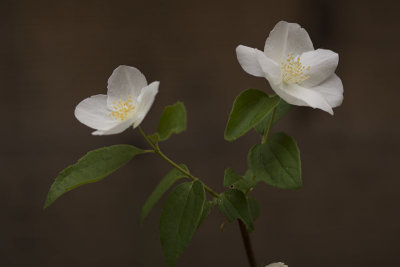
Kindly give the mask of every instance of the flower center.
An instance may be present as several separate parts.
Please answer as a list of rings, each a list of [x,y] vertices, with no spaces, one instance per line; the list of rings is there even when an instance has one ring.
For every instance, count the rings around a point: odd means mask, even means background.
[[[121,99],[120,98],[118,102],[114,101],[113,100],[113,105],[114,111],[112,111],[109,115],[112,117],[114,117],[114,119],[123,121],[129,117],[129,116],[135,108],[136,107],[132,105],[132,98],[133,97],[129,96],[128,100],[125,101]]]
[[[282,80],[287,83],[291,84],[296,83],[300,83],[305,80],[309,78],[310,76],[305,74],[305,72],[310,70],[310,69],[309,65],[308,67],[303,66],[300,62],[300,58],[299,56],[295,57],[293,56],[293,52],[287,55],[286,61],[282,62],[281,65]]]

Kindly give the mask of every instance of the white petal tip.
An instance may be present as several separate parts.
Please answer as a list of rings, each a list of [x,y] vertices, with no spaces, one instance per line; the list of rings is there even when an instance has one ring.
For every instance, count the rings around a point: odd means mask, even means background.
[[[236,50],[237,53],[239,51],[246,48],[246,46],[242,45],[238,45],[235,50]]]
[[[124,77],[126,77],[123,75],[135,76],[133,75],[142,76],[145,81],[145,78],[143,74],[140,70],[135,67],[130,66],[126,65],[120,65],[114,69],[112,74],[109,78],[107,83],[111,84],[113,83],[113,79],[117,78],[120,79],[120,75]],[[136,76],[135,78],[137,78]]]
[[[135,123],[135,121],[132,125],[132,129],[133,129],[137,128],[140,124],[140,121],[139,123]]]
[[[315,109],[319,109],[328,113],[333,116],[334,114],[334,112],[332,108],[324,107],[325,108],[317,107],[312,107]]]
[[[152,86],[156,87],[156,88],[158,92],[158,86],[159,88],[160,82],[159,81],[155,81],[153,82],[149,85],[154,85]]]
[[[120,65],[113,70],[115,71],[130,70],[136,70],[140,72],[141,74],[140,69],[139,71],[136,67],[125,65]]]
[[[334,114],[334,112],[332,108],[324,110],[325,111],[331,115],[333,116]]]
[[[259,77],[264,77],[265,75],[263,71],[257,58],[257,54],[258,50],[257,49],[241,45],[240,45],[236,47],[236,55],[239,62],[244,71],[251,75]]]
[[[267,267],[289,267],[287,265],[281,262],[276,262],[278,263],[274,263],[264,266]]]
[[[103,132],[99,131],[95,131],[91,133],[92,135],[97,136],[103,135]]]
[[[255,52],[259,49],[249,47],[242,45],[238,45],[235,50],[236,50],[237,56],[239,57],[243,57],[249,55],[247,54],[257,53]]]

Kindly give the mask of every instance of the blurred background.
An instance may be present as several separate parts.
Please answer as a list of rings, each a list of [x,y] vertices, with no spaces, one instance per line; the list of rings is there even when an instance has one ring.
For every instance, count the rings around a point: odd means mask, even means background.
[[[266,80],[247,75],[236,60],[235,47],[240,44],[262,49],[267,36],[278,21],[297,22],[307,30],[316,48],[327,48],[339,53],[340,60],[337,72],[345,85],[344,102],[332,116],[325,112],[308,108],[295,108],[273,131],[286,131],[296,139],[301,151],[304,187],[297,191],[284,191],[264,185],[259,186],[252,194],[262,205],[261,215],[255,224],[256,230],[251,235],[259,266],[281,260],[291,267],[330,266],[397,266],[400,245],[399,140],[400,129],[398,101],[399,97],[400,25],[398,18],[399,5],[394,1],[319,1],[315,0],[249,1],[156,1],[150,0],[132,1],[13,1],[1,0],[0,5],[1,120],[3,129],[0,133],[1,156],[0,203],[0,266],[164,266],[158,231],[161,202],[156,207],[141,228],[139,218],[142,205],[161,177],[171,169],[166,163],[152,155],[138,156],[129,164],[101,182],[81,187],[63,196],[46,211],[42,209],[47,192],[58,172],[75,162],[89,150],[109,145],[127,143],[146,148],[146,144],[137,131],[127,130],[122,134],[110,136],[91,136],[92,130],[77,121],[73,114],[75,106],[86,97],[106,92],[107,80],[116,66],[123,64],[138,67],[146,76],[148,81],[161,81],[160,91],[152,108],[142,125],[148,133],[154,132],[163,108],[179,100],[185,103],[188,113],[188,131],[162,144],[163,151],[176,161],[186,163],[193,173],[219,192],[223,191],[223,172],[226,167],[233,167],[242,174],[247,168],[246,158],[249,147],[260,140],[254,131],[232,143],[224,141],[223,132],[234,99],[241,91],[253,87],[272,93]],[[237,223],[227,224],[223,233],[219,228],[225,219],[216,209],[205,220],[176,266],[248,266]]]

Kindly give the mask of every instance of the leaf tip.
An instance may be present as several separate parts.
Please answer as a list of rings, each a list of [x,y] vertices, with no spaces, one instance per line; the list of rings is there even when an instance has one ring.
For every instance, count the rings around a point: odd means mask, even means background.
[[[232,142],[236,140],[238,138],[236,138],[228,133],[228,132],[227,128],[224,133],[224,139],[227,141]]]
[[[45,202],[42,209],[44,211],[51,205],[53,205],[51,204],[55,201],[54,199],[52,200],[49,195],[50,195],[50,191],[46,198]]]

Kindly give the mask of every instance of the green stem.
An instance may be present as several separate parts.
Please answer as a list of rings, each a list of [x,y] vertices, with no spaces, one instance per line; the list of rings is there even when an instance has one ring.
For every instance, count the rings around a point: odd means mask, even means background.
[[[272,114],[269,122],[268,127],[266,130],[265,132],[264,130],[264,135],[263,135],[261,143],[264,144],[266,144],[271,130],[275,114],[276,110],[276,106],[272,111]]]
[[[208,191],[212,196],[217,197],[220,195],[217,193],[208,186],[198,178],[194,176],[174,162],[161,151],[157,144],[154,145],[141,128],[142,127],[138,127],[139,130],[142,135],[149,144],[154,150],[153,151],[166,161],[168,163],[181,172],[186,175],[191,179],[195,181],[198,181],[202,183],[206,191]]]
[[[199,181],[204,184],[203,185],[206,191],[207,191],[212,195],[215,197],[217,197],[220,195],[217,193],[208,186],[203,183],[199,178],[195,177],[187,171],[182,168],[165,155],[164,153],[159,150],[154,152],[161,156],[164,160],[177,169],[188,176],[190,178],[195,181]]]
[[[148,143],[154,150],[155,151],[157,150],[156,146],[153,144],[144,132],[140,126],[138,127],[140,134],[141,132],[141,134],[145,139]]]

